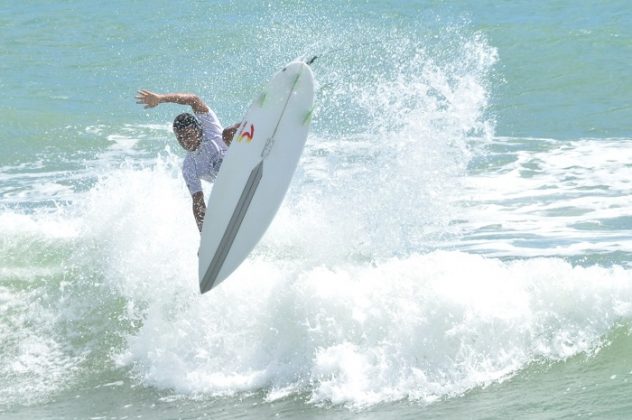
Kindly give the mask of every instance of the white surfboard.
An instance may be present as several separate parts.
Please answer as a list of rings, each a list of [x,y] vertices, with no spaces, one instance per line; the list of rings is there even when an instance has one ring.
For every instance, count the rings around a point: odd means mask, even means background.
[[[248,110],[233,139],[214,184],[205,214],[199,253],[199,280],[201,293],[205,293],[220,284],[244,261],[263,235],[273,219],[287,191],[306,140],[313,104],[313,75],[308,65],[300,60],[291,63],[275,74],[264,90],[257,97]]]

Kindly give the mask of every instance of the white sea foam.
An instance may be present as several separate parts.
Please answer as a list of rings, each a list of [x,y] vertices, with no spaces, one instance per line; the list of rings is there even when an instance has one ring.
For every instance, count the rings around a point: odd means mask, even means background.
[[[564,256],[595,253],[632,251],[632,218],[632,206],[629,197],[632,192],[632,170],[627,163],[632,157],[632,139],[584,139],[572,141],[562,141],[550,139],[523,139],[499,138],[484,150],[487,164],[484,170],[470,175],[464,180],[463,189],[461,234],[457,247],[493,255],[530,256]]]
[[[166,165],[139,171],[131,169],[106,178],[88,195],[83,213],[87,231],[98,249],[103,281],[127,299],[127,319],[143,322],[138,332],[128,335],[125,348],[114,358],[119,365],[132,367],[140,383],[189,395],[227,395],[265,390],[269,401],[296,393],[307,394],[313,404],[345,404],[355,408],[400,399],[428,402],[507,378],[534,361],[553,361],[600,349],[604,335],[620,322],[629,322],[632,316],[632,273],[624,268],[578,267],[556,258],[507,261],[459,252],[407,253],[399,258],[375,253],[368,259],[344,258],[321,251],[322,240],[302,241],[298,250],[288,251],[288,245],[302,237],[313,238],[315,214],[307,212],[291,197],[281,210],[278,223],[293,229],[278,227],[263,238],[262,249],[240,267],[230,281],[205,296],[198,296],[195,255],[197,236],[190,212],[190,202],[175,166]],[[336,246],[352,245],[357,238],[336,236]]]
[[[48,213],[40,215],[4,215],[0,227],[11,237],[45,237],[77,241],[71,264],[99,273],[93,281],[125,298],[125,309],[118,318],[138,326],[123,334],[124,346],[114,352],[115,363],[132,368],[139,383],[188,395],[234,395],[241,392],[266,392],[268,402],[299,393],[315,404],[343,404],[355,408],[401,399],[428,403],[506,378],[535,361],[560,360],[579,353],[596,351],[602,344],[603,337],[613,326],[632,319],[632,272],[620,267],[576,267],[558,258],[504,262],[497,259],[460,252],[410,252],[400,257],[373,255],[370,260],[334,257],[317,262],[313,257],[323,243],[305,241],[299,252],[287,253],[284,245],[298,236],[312,236],[311,217],[289,200],[279,216],[281,225],[290,220],[297,232],[278,228],[264,238],[263,249],[244,263],[230,280],[209,294],[198,296],[195,257],[198,235],[190,213],[190,202],[176,163],[166,162],[149,169],[122,169],[104,178],[64,217]],[[34,298],[4,289],[1,304],[10,312],[22,315],[3,324],[4,354],[12,360],[4,368],[13,385],[3,388],[3,403],[14,402],[28,394],[35,398],[53,393],[69,382],[67,374],[80,368],[83,353],[66,349],[56,325],[80,311],[85,302],[64,299],[63,305],[23,307]]]
[[[632,319],[632,272],[621,267],[576,267],[557,257],[509,261],[461,252],[415,251],[403,240],[401,256],[372,247],[371,235],[361,236],[367,221],[337,216],[335,201],[349,199],[347,193],[325,183],[318,171],[331,163],[318,160],[318,147],[333,148],[326,140],[308,151],[305,166],[273,226],[253,256],[247,260],[225,284],[207,295],[198,296],[196,251],[198,238],[186,189],[180,178],[178,157],[172,156],[147,168],[123,167],[105,176],[74,205],[51,212],[29,214],[1,213],[0,227],[5,237],[33,244],[63,242],[74,244],[70,259],[63,264],[85,272],[79,282],[100,303],[102,289],[124,298],[125,308],[107,328],[121,328],[121,323],[133,326],[120,329],[124,347],[113,349],[115,363],[131,368],[140,384],[174,390],[183,395],[234,395],[241,392],[266,392],[268,402],[299,393],[315,404],[342,404],[357,408],[402,399],[427,403],[507,378],[534,361],[554,361],[598,349],[609,330]],[[94,348],[66,349],[58,325],[81,315],[86,302],[67,298],[52,304],[41,289],[32,292],[45,299],[33,310],[24,306],[35,298],[4,289],[1,304],[13,315],[1,326],[7,363],[3,365],[13,387],[3,387],[2,402],[14,402],[28,394],[35,399],[62,389],[69,379],[65,372],[78,370],[85,354]],[[28,266],[3,266],[3,278],[27,278]],[[31,275],[58,277],[58,270],[35,267]],[[354,193],[369,197],[373,186],[357,183]],[[364,255],[353,254],[359,239],[369,238]],[[408,222],[416,216],[407,215],[398,220]],[[65,281],[59,289],[74,287]],[[97,318],[86,322],[99,325]],[[431,203],[429,209],[442,208]]]
[[[0,335],[2,339],[0,346],[0,406],[19,404],[27,405],[31,403],[40,401],[48,395],[63,388],[75,375],[82,356],[67,350],[69,346],[55,331],[55,325],[60,316],[56,306],[48,306],[40,291],[18,291],[5,287],[0,287]],[[0,273],[3,279],[20,278],[22,273]],[[32,275],[49,275],[35,268],[25,280],[32,281]]]
[[[190,286],[187,293],[175,282],[151,299],[142,329],[128,340],[129,346],[117,359],[120,364],[133,366],[142,383],[187,394],[233,395],[238,392],[268,390],[268,400],[296,392],[307,393],[313,403],[347,404],[358,407],[400,399],[429,402],[505,378],[532,362],[542,360],[560,360],[579,353],[598,349],[603,335],[618,322],[632,319],[632,272],[621,268],[575,267],[559,259],[539,259],[506,263],[493,259],[456,252],[436,252],[372,264],[351,264],[343,266],[304,268],[296,261],[249,260],[224,287],[200,298]]]

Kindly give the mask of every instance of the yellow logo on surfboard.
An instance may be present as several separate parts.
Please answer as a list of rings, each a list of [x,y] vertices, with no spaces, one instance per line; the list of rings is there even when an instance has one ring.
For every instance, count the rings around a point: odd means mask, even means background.
[[[242,142],[245,139],[247,143],[249,143],[253,140],[254,134],[254,125],[250,123],[250,128],[248,132],[244,129],[242,129],[242,131],[239,136],[237,140],[238,142]],[[248,123],[246,123],[245,125],[244,123],[244,127],[246,127]]]

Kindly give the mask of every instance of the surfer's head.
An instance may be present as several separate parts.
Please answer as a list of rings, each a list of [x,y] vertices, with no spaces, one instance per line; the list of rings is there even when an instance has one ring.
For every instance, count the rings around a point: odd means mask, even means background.
[[[187,151],[195,151],[199,146],[202,140],[202,130],[201,125],[197,118],[193,115],[188,113],[182,113],[176,117],[173,123],[173,130],[180,145]]]

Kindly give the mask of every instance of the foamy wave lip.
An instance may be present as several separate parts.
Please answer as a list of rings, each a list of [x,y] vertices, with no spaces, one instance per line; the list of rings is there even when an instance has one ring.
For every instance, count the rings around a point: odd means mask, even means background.
[[[186,198],[185,185],[179,177],[178,157],[169,155],[148,168],[135,169],[121,165],[98,180],[95,187],[84,193],[75,193],[73,201],[50,208],[38,208],[24,212],[4,209],[0,214],[0,284],[0,378],[0,406],[25,405],[45,401],[60,391],[72,386],[76,373],[86,367],[82,362],[103,350],[90,347],[102,339],[104,323],[112,330],[122,327],[116,321],[117,302],[111,302],[112,295],[103,291],[103,287],[116,293],[121,288],[124,296],[131,296],[121,317],[126,323],[124,328],[138,321],[134,300],[137,292],[141,297],[175,287],[166,280],[163,287],[156,283],[157,272],[169,279],[167,271],[160,271],[159,260],[170,263],[176,278],[182,273],[183,260],[176,255],[180,249],[193,261],[195,257],[195,242],[199,239],[192,216],[186,220],[191,238],[173,244],[174,239],[184,230],[179,222],[184,214],[190,215],[190,199]],[[111,319],[102,319],[103,313],[95,307],[114,314]],[[76,336],[81,335],[89,343],[77,343]],[[45,191],[51,187],[47,184],[41,184]],[[185,241],[191,244],[191,248],[181,245]],[[90,375],[97,374],[92,366]],[[193,278],[189,274],[182,279]]]
[[[136,148],[139,142],[148,138],[150,133],[154,135],[157,131],[161,136],[166,132],[171,132],[171,128],[169,124],[126,124],[121,128],[116,129],[117,133],[107,135],[107,140],[113,143],[110,147],[111,150],[127,150]],[[95,133],[97,134],[101,134],[101,130]]]
[[[314,261],[344,261],[350,259],[370,260],[375,257],[406,255],[428,249],[447,232],[450,221],[460,214],[453,204],[460,196],[460,184],[470,157],[467,141],[471,135],[491,136],[492,124],[485,114],[489,99],[486,83],[497,56],[496,50],[490,47],[480,35],[460,44],[452,54],[457,57],[447,63],[432,59],[424,48],[409,39],[400,39],[390,52],[390,61],[382,64],[385,70],[377,76],[354,75],[349,81],[336,80],[340,74],[325,75],[334,79],[326,84],[344,84],[344,92],[327,92],[320,107],[336,109],[344,116],[352,108],[362,122],[343,135],[325,136],[318,133],[310,135],[305,152],[285,202],[265,241],[255,252],[274,253],[282,249],[288,254],[310,255]],[[309,225],[318,235],[306,234],[304,225]]]
[[[68,238],[72,238],[77,236],[79,232],[79,224],[77,220],[69,219],[64,219],[63,211],[56,215],[42,214],[28,215],[5,211],[0,216],[0,232],[9,240],[14,239],[16,237],[27,235],[37,238],[42,238],[46,240]]]
[[[137,334],[128,337],[128,348],[116,358],[118,364],[133,367],[142,383],[190,395],[225,395],[266,390],[270,401],[294,393],[307,393],[312,404],[340,404],[355,408],[404,399],[426,403],[505,379],[534,361],[559,361],[579,353],[596,351],[602,343],[602,337],[618,322],[632,319],[632,272],[621,268],[575,267],[557,258],[509,262],[456,252],[435,252],[402,259],[392,259],[377,265],[351,265],[303,271],[300,265],[271,263],[261,259],[250,260],[223,286],[204,297],[179,299],[173,309],[173,294],[158,296],[150,303],[145,322]]]
[[[3,379],[0,385],[0,407],[17,404],[28,405],[46,400],[51,394],[64,388],[75,373],[83,357],[68,352],[65,344],[56,339],[53,329],[57,315],[38,301],[36,293],[16,292],[0,286],[0,306],[11,316],[0,318],[0,335],[3,339],[0,355],[0,375]]]
[[[67,262],[60,262],[65,249],[71,247],[81,232],[79,221],[72,218],[63,210],[58,207],[57,212],[37,211],[27,215],[4,210],[0,216],[0,234],[3,238],[0,261],[0,338],[0,407],[41,403],[57,392],[65,388],[74,378],[86,353],[73,349],[59,327],[68,307],[72,308],[75,303],[65,306],[56,299],[56,289],[62,290],[68,284],[57,280],[65,276],[68,269]]]
[[[629,252],[632,248],[628,233],[632,226],[631,220],[632,206],[630,202],[632,169],[625,164],[632,158],[631,139],[594,139],[564,140],[525,138],[499,138],[478,154],[486,156],[487,166],[484,171],[473,173],[463,180],[463,198],[457,203],[462,209],[460,226],[462,235],[453,246],[463,250],[474,250],[496,256],[506,255],[527,257],[538,256],[572,256],[611,252]]]
[[[123,135],[117,134],[107,135],[107,140],[114,143],[110,148],[114,150],[124,150],[131,149],[135,147],[139,140],[140,139],[130,137]]]

